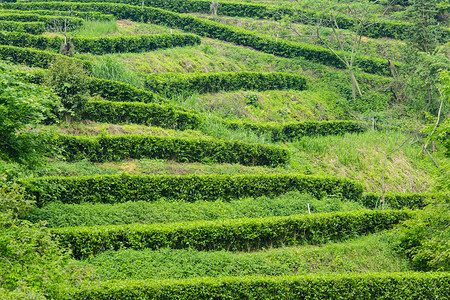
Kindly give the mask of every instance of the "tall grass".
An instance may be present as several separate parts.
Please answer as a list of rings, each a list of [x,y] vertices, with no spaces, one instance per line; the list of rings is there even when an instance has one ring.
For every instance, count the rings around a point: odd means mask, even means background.
[[[115,21],[86,21],[75,34],[76,36],[91,37],[98,37],[107,35],[111,35],[116,33],[120,31]]]
[[[224,251],[210,252],[204,252],[188,249],[179,250],[169,249],[162,249],[157,251],[145,250],[141,251],[129,250],[110,251],[101,254],[84,263],[93,267],[95,279],[103,280],[120,279],[143,279],[150,280],[177,278],[234,276],[257,275],[301,275],[313,273],[323,274],[333,272],[396,272],[409,270],[407,261],[391,252],[387,237],[380,235],[372,235],[343,243],[320,246],[307,246],[300,248],[292,248],[272,249],[260,252],[246,253],[233,253]]]
[[[94,64],[92,72],[94,77],[102,78],[127,83],[136,87],[140,88],[144,88],[144,81],[134,72],[128,69],[127,66],[118,60],[114,56],[108,55],[104,56],[101,56],[99,60]]]
[[[170,202],[164,199],[154,202],[129,202],[115,205],[107,204],[70,204],[52,203],[42,208],[33,208],[27,218],[32,221],[46,220],[50,227],[84,226],[107,225],[115,225],[135,223],[161,223],[202,220],[234,219],[248,217],[288,216],[289,215],[307,213],[307,205],[309,201],[311,213],[320,212],[345,211],[363,209],[361,204],[353,202],[347,202],[334,198],[327,198],[318,200],[308,195],[303,195],[297,191],[273,198],[263,197],[242,199],[229,202],[217,201],[212,202],[204,201],[199,201],[192,203],[181,201]]]

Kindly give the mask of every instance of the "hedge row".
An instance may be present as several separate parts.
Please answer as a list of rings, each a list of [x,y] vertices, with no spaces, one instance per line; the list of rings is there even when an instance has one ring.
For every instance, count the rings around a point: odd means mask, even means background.
[[[285,16],[290,16],[297,22],[315,25],[315,20],[319,19],[323,19],[324,25],[330,27],[334,25],[325,23],[329,20],[329,16],[320,11],[316,11],[309,9],[304,9],[300,10],[295,8],[279,7],[271,5],[252,3],[226,1],[219,4],[218,14],[221,15],[241,17],[248,17],[264,19],[279,19]],[[363,35],[374,38],[382,38],[407,39],[413,27],[411,23],[396,21],[383,20],[372,18],[369,20],[373,25],[366,28]],[[210,13],[211,0],[173,0],[169,1],[163,0],[148,0],[143,2],[145,6],[156,7],[180,13]],[[336,14],[336,22],[340,29],[354,29],[356,24],[353,18],[344,14]],[[142,5],[142,1],[138,0],[70,0],[70,1],[87,3],[98,2],[106,2],[127,4],[139,6]],[[450,37],[450,28],[439,28],[440,40],[445,43]]]
[[[394,209],[400,209],[404,208],[419,209],[425,207],[429,201],[440,199],[448,199],[450,195],[440,194],[413,193],[412,193],[386,193],[385,196],[385,203],[389,208]],[[381,204],[380,202],[382,197],[380,194],[368,193],[364,194],[360,201],[365,207],[373,209],[374,208],[380,208]]]
[[[140,35],[126,36],[104,37],[92,38],[74,37],[70,40],[74,44],[76,52],[84,53],[86,52],[98,55],[110,53],[124,53],[150,51],[155,49],[182,46],[188,46],[200,44],[201,40],[198,36],[187,34],[160,34],[156,35]],[[21,47],[29,47],[44,50],[52,49],[58,51],[65,38],[54,36],[56,37],[39,36],[23,33],[12,32],[14,33],[5,32],[0,34],[0,44]]]
[[[355,201],[361,198],[363,190],[361,185],[348,179],[329,177],[321,177],[298,175],[203,175],[176,176],[172,175],[156,176],[144,175],[136,176],[122,175],[87,176],[81,177],[45,177],[30,179],[24,179],[22,183],[28,196],[34,198],[39,207],[51,202],[58,201],[69,204],[86,202],[97,203],[120,203],[128,201],[155,201],[161,198],[185,200],[191,202],[199,200],[214,201],[218,199],[230,200],[245,197],[276,196],[295,190],[320,198],[325,195],[333,195]]]
[[[290,154],[288,150],[270,145],[254,144],[221,140],[200,138],[183,138],[160,136],[136,135],[117,135],[92,137],[63,135],[55,138],[55,145],[60,147],[60,153],[66,160],[71,161],[87,159],[93,162],[101,162],[128,159],[138,159],[146,157],[157,159],[167,159],[181,162],[236,163],[244,165],[252,165],[277,166],[289,162]]]
[[[75,17],[63,16],[43,16],[33,13],[29,14],[9,13],[3,13],[0,9],[0,20],[14,21],[19,22],[44,22],[47,28],[49,29],[57,27],[58,28],[64,28],[65,22],[67,25],[67,30],[73,30],[79,27],[84,23],[83,19]]]
[[[246,30],[187,15],[176,13],[155,8],[147,7],[143,9],[139,6],[111,3],[90,3],[38,2],[36,3],[6,3],[0,6],[6,8],[38,9],[66,10],[69,8],[79,11],[96,11],[108,14],[112,14],[118,18],[125,19],[129,19],[135,21],[152,22],[169,26],[198,34],[202,36],[209,37],[245,46],[268,53],[290,58],[295,57],[300,57],[330,66],[341,68],[345,68],[343,62],[339,59],[329,50],[323,47],[281,40],[276,41],[271,37],[259,34]],[[363,56],[360,56],[355,59],[355,64],[363,71],[370,73],[389,76],[391,73],[387,60]],[[395,63],[399,68],[400,64]]]
[[[314,121],[296,122],[280,124],[278,123],[263,123],[240,121],[224,121],[226,125],[233,129],[248,129],[258,134],[270,134],[272,141],[291,141],[305,136],[328,135],[336,135],[348,133],[359,133],[365,130],[361,122],[351,121],[335,120],[337,121]]]
[[[46,27],[44,22],[27,22],[5,21],[0,21],[0,31],[7,31],[16,32],[27,33],[36,35],[44,33],[46,31]]]
[[[271,72],[267,73],[257,72],[221,72],[219,73],[205,73],[183,74],[174,73],[156,74],[149,75],[146,79],[145,84],[147,89],[169,97],[179,94],[205,93],[212,92],[242,90],[240,89],[261,91],[268,90],[274,90],[289,89],[302,90],[306,89],[306,80],[303,76],[284,73]]]
[[[422,299],[447,299],[450,287],[450,273],[446,272],[436,273],[422,273],[404,272],[402,273],[368,273],[336,274],[296,276],[248,276],[212,278],[211,277],[182,280],[151,281],[147,280],[105,281],[97,284],[90,282],[77,289],[70,290],[66,299],[81,300],[111,300],[134,299],[171,299],[175,300],[194,299],[226,299],[230,300],[253,299],[271,299],[275,300],[294,299],[368,299],[391,300]]]
[[[129,84],[95,77],[89,77],[88,87],[89,93],[93,96],[99,95],[109,101],[118,102],[132,102],[155,103],[168,103],[168,100],[165,99],[154,93],[141,89],[135,87]],[[46,70],[33,70],[31,73],[30,71],[24,72],[17,72],[16,74],[28,82],[36,84],[42,84],[44,80]],[[174,105],[172,105],[176,111],[187,111],[182,108]],[[126,116],[118,116],[115,118],[126,118]],[[138,114],[138,112],[134,112],[133,114]],[[111,110],[115,110],[112,107]],[[1,33],[0,38],[1,40]]]
[[[67,16],[81,18],[85,20],[96,21],[115,21],[115,17],[110,14],[104,14],[96,12],[91,12],[69,11],[64,11],[42,10],[33,10],[29,11],[17,10],[1,10],[1,13],[11,13],[30,14],[34,14],[46,16]]]
[[[104,251],[130,248],[138,250],[147,248],[152,249],[158,249],[167,247],[175,249],[192,248],[202,251],[224,250],[233,251],[246,251],[291,245],[315,244],[341,240],[347,238],[375,232],[381,230],[391,228],[398,223],[409,218],[411,213],[407,211],[386,211],[364,211],[321,213],[310,215],[296,215],[285,217],[253,218],[236,219],[232,220],[182,222],[165,224],[139,224],[86,227],[71,227],[52,229],[53,233],[57,236],[62,245],[71,249],[74,257],[78,259],[88,257]]]
[[[38,50],[27,48],[0,45],[0,59],[10,61],[17,64],[21,64],[33,67],[48,68],[51,63],[58,57],[64,57],[67,59],[73,59],[62,55],[46,51]],[[83,60],[75,59],[77,61],[83,65],[86,70],[92,70],[92,63],[88,61]]]
[[[80,114],[82,119],[98,122],[111,123],[129,123],[150,125],[181,130],[192,129],[196,129],[200,126],[202,119],[199,114],[185,111],[178,110],[175,106],[155,104],[119,102],[103,101],[89,101],[86,106]]]

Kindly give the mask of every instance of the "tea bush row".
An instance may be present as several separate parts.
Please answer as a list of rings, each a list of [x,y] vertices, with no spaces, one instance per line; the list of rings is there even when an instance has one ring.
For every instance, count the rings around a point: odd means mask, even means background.
[[[201,43],[200,37],[189,34],[159,34],[157,35],[141,35],[125,36],[103,37],[92,38],[78,37],[74,37],[69,40],[74,44],[75,52],[84,53],[91,53],[96,55],[100,55],[110,53],[128,53],[149,51],[162,48],[167,48],[181,46],[193,46]],[[26,47],[44,50],[59,50],[61,45],[64,41],[64,38],[56,36],[52,37],[43,36],[39,36],[23,33],[14,32],[14,33],[5,32],[0,34],[0,44],[21,47]]]
[[[285,217],[252,218],[212,221],[199,221],[149,225],[139,224],[86,227],[71,227],[52,229],[61,244],[71,249],[74,257],[78,259],[88,257],[104,251],[129,248],[134,249],[152,249],[169,248],[176,249],[191,248],[202,251],[226,250],[231,251],[247,251],[291,245],[318,244],[345,239],[390,228],[402,221],[408,219],[412,213],[406,211],[364,211],[321,213],[309,215],[296,215]]]
[[[401,209],[403,208],[420,209],[426,206],[429,201],[444,199],[448,199],[450,195],[441,194],[413,193],[386,193],[385,196],[385,202],[386,206],[392,209]],[[368,193],[363,195],[360,202],[367,208],[381,208],[381,203],[382,195],[372,193]]]
[[[73,17],[69,16],[59,16],[39,15],[35,13],[28,14],[14,13],[3,13],[0,9],[0,20],[12,21],[21,22],[45,22],[47,29],[56,28],[64,28],[64,26],[67,26],[67,30],[70,31],[80,27],[83,25],[84,21],[82,18]]]
[[[255,165],[276,166],[288,163],[290,156],[289,150],[270,145],[253,144],[221,140],[200,138],[185,138],[131,134],[129,135],[114,135],[108,136],[104,135],[93,137],[61,135],[56,137],[54,143],[60,150],[60,154],[64,159],[71,161],[87,159],[93,162],[102,162],[129,159],[151,158],[156,159],[164,159],[182,162],[231,163],[236,163],[244,165]]]
[[[244,197],[275,196],[283,194],[289,191],[296,191],[312,195],[317,198],[331,195],[353,201],[358,201],[362,196],[363,188],[360,184],[344,178],[308,176],[295,174],[287,175],[189,175],[182,176],[170,175],[123,175],[115,175],[68,177],[43,177],[31,179],[23,179],[21,182],[28,198],[34,198],[38,207],[41,207],[47,203],[58,201],[62,203],[121,203],[129,201],[155,201],[163,198],[190,201],[203,200],[207,201],[239,199]]]
[[[166,280],[162,281],[136,280],[100,282],[101,284],[88,284],[78,289],[74,289],[68,292],[67,299],[81,299],[114,300],[138,298],[143,299],[225,299],[233,300],[248,299],[272,299],[276,300],[289,299],[369,299],[392,300],[417,299],[446,299],[450,288],[450,273],[423,273],[403,272],[401,273],[366,273],[338,274],[295,276],[251,276],[212,278],[200,278],[184,280]]]
[[[158,74],[152,74],[147,77],[145,82],[146,88],[153,91],[166,96],[171,97],[178,94],[184,94],[216,92],[223,90],[227,91],[242,90],[240,89],[261,91],[270,90],[278,90],[287,89],[302,90],[306,89],[306,80],[303,76],[284,73],[270,72],[266,73],[258,72],[222,72],[218,73],[199,73],[189,74],[167,73],[162,75]]]
[[[114,16],[110,14],[104,14],[96,12],[91,12],[69,11],[65,11],[43,10],[32,10],[28,11],[18,10],[6,10],[4,9],[0,12],[5,13],[34,14],[46,16],[67,16],[81,18],[85,20],[94,21],[114,21],[116,20]]]
[[[19,47],[9,46],[0,45],[0,59],[3,60],[9,61],[16,64],[22,64],[27,66],[32,67],[48,68],[53,61],[58,57],[65,57],[65,59],[73,59],[59,54],[47,51],[37,50],[30,48],[23,48]],[[88,70],[92,70],[92,63],[84,60],[74,59],[84,66],[84,68]]]
[[[89,101],[80,114],[81,119],[105,123],[131,123],[149,125],[180,130],[193,129],[197,129],[203,121],[200,115],[192,112],[179,110],[175,107],[170,105],[162,105],[153,103],[125,102],[97,101]]]
[[[0,31],[6,31],[15,32],[26,33],[36,35],[44,33],[46,30],[46,24],[43,22],[27,22],[5,21],[0,21]]]

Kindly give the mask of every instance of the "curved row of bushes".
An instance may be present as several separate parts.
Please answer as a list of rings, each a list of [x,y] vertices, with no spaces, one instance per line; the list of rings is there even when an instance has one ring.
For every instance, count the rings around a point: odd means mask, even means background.
[[[199,37],[189,34],[158,34],[156,35],[141,35],[125,36],[103,37],[94,38],[76,37],[71,38],[70,41],[74,44],[76,52],[85,53],[91,53],[96,55],[100,55],[110,53],[127,53],[149,51],[162,48],[167,48],[181,46],[190,46],[200,44],[201,40]],[[30,34],[14,32],[0,32],[0,44],[28,48],[28,47],[43,50],[59,50],[60,46],[64,42],[64,38],[56,36],[52,37],[42,36],[38,36]]]
[[[97,12],[91,12],[69,11],[65,11],[43,10],[32,10],[28,11],[20,10],[4,10],[6,9],[0,11],[3,13],[28,14],[33,14],[47,16],[65,16],[81,18],[85,20],[96,21],[114,21],[115,17],[110,14],[104,14]]]
[[[178,110],[175,106],[169,105],[163,105],[151,103],[144,103],[100,101],[89,101],[83,110],[80,114],[80,119],[89,120],[96,122],[111,123],[129,123],[149,125],[180,130],[193,129],[199,128],[203,120],[200,115],[192,112]]]
[[[146,280],[106,281],[96,284],[90,283],[68,292],[67,299],[76,300],[80,299],[117,300],[132,298],[153,299],[227,299],[231,300],[252,299],[366,299],[393,300],[418,299],[446,299],[450,286],[450,273],[417,273],[409,272],[407,273],[369,273],[337,274],[297,276],[246,276],[213,278],[209,277],[184,280],[175,280],[153,281]]]
[[[16,64],[21,64],[32,67],[48,68],[51,63],[58,57],[63,57],[66,59],[73,59],[59,54],[46,51],[31,49],[33,48],[23,48],[19,47],[9,46],[0,45],[0,59],[12,62]],[[83,65],[86,70],[92,70],[92,63],[89,61],[75,59],[78,62]]]
[[[46,30],[46,24],[43,22],[27,22],[5,21],[0,21],[0,31],[6,31],[15,32],[26,33],[34,35],[43,34]]]
[[[270,72],[266,73],[260,72],[221,72],[219,73],[205,73],[183,74],[174,73],[154,74],[148,76],[145,81],[146,88],[150,90],[169,97],[179,94],[205,93],[212,92],[242,90],[240,89],[261,91],[268,90],[280,90],[285,89],[306,90],[306,80],[304,76],[296,75],[285,73]]]
[[[450,195],[441,194],[413,193],[386,193],[385,196],[385,202],[386,206],[392,209],[401,209],[403,208],[420,209],[424,207],[431,201],[441,199],[449,199]],[[363,195],[360,202],[366,207],[371,209],[376,208],[381,208],[381,203],[382,195],[372,193],[368,193]]]
[[[402,221],[408,219],[412,214],[407,211],[385,211],[362,211],[323,213],[319,213],[311,215],[296,215],[285,217],[249,218],[229,220],[184,222],[163,224],[139,224],[86,227],[71,227],[52,229],[61,244],[71,249],[75,259],[85,258],[109,250],[115,250],[130,248],[138,250],[143,249],[158,249],[167,247],[175,249],[190,248],[202,251],[226,250],[231,251],[247,251],[292,245],[316,244],[337,241],[390,228]]]
[[[54,142],[60,149],[60,155],[68,161],[73,161],[87,159],[93,162],[100,162],[142,158],[167,159],[181,162],[236,163],[243,165],[252,165],[277,166],[287,163],[291,157],[288,150],[276,146],[227,141],[208,138],[186,138],[140,135],[135,135],[117,135],[92,137],[63,135],[56,137]]]
[[[315,25],[316,20],[322,19],[325,26],[334,26],[326,23],[329,19],[329,16],[320,11],[316,11],[311,9],[303,9],[283,7],[279,7],[258,3],[234,2],[226,1],[219,4],[218,14],[235,17],[248,17],[264,19],[279,19],[288,16],[301,23]],[[411,23],[396,21],[391,21],[372,18],[370,20],[371,26],[367,26],[364,31],[364,35],[373,38],[384,38],[407,39],[410,33],[413,28]],[[155,7],[181,13],[210,13],[211,0],[173,0],[169,1],[161,0],[149,0],[144,2],[144,6]],[[341,29],[354,29],[357,25],[352,17],[344,14],[335,15],[337,25]],[[68,0],[74,2],[95,3],[102,2],[120,3],[140,6],[143,2],[139,0]],[[439,29],[440,39],[442,42],[446,42],[450,37],[450,29],[445,27]],[[45,2],[50,0],[39,0]]]
[[[68,16],[58,16],[40,15],[33,13],[28,14],[14,13],[2,13],[0,9],[0,20],[12,21],[21,22],[44,22],[47,28],[64,28],[65,25],[67,25],[67,30],[70,31],[75,29],[81,26],[84,22],[84,20],[80,18]]]
[[[187,15],[176,13],[155,8],[135,6],[112,3],[80,3],[72,2],[68,3],[60,2],[37,2],[35,3],[7,3],[0,6],[6,8],[39,9],[44,9],[65,10],[71,8],[80,11],[96,11],[108,14],[112,14],[118,18],[147,22],[149,21],[177,28],[203,36],[234,43],[238,45],[247,46],[263,52],[290,58],[295,57],[300,57],[326,65],[341,68],[346,68],[343,62],[338,58],[328,49],[318,46],[281,40],[276,41],[271,37],[259,34],[246,30]],[[355,63],[362,71],[380,75],[390,75],[391,71],[387,60],[364,56],[360,56],[355,59]],[[395,62],[396,66],[400,67],[400,64]],[[340,53],[342,55],[348,54]]]
[[[154,103],[167,103],[169,101],[154,93],[143,89],[138,88],[126,83],[93,77],[89,77],[89,81],[87,85],[88,90],[91,95],[94,96],[98,95],[106,99],[110,102],[131,102]],[[17,74],[29,83],[42,84],[44,79],[44,73],[47,71],[35,70],[32,72],[21,72]],[[176,111],[184,111],[182,108],[172,105]],[[89,62],[85,67],[91,69]],[[136,112],[130,113],[131,114],[137,114]],[[127,118],[126,114],[123,118]],[[142,118],[142,122],[146,122]],[[113,103],[109,105],[114,105]]]
[[[162,198],[183,200],[192,202],[199,200],[214,201],[218,199],[228,200],[246,197],[273,196],[296,190],[320,198],[325,195],[333,195],[355,201],[362,197],[363,189],[360,184],[344,178],[308,176],[295,174],[287,175],[189,175],[185,176],[165,175],[160,176],[142,175],[134,176],[124,175],[113,175],[74,177],[46,177],[27,179],[22,180],[21,184],[24,186],[27,197],[34,198],[39,207],[51,202],[59,201],[63,203],[80,203],[84,202],[101,203],[119,203],[129,201],[155,201]]]
[[[336,121],[309,121],[301,122],[277,123],[271,123],[240,121],[231,121],[225,120],[224,123],[232,129],[246,129],[260,135],[263,134],[269,134],[272,141],[291,141],[306,136],[312,136],[319,135],[323,136],[328,135],[336,135],[348,133],[359,133],[365,130],[364,126],[360,122],[354,121],[334,120]]]

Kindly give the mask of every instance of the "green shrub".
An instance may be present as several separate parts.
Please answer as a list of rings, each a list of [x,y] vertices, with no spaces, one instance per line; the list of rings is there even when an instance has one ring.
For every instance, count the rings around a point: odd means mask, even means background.
[[[0,20],[12,21],[21,22],[44,22],[48,30],[64,28],[65,24],[67,26],[67,30],[71,31],[79,27],[83,24],[84,20],[83,19],[69,16],[42,16],[35,13],[30,14],[18,13],[2,13],[0,10]]]
[[[258,134],[270,134],[272,141],[291,141],[306,136],[314,136],[319,135],[323,136],[328,135],[336,135],[348,133],[359,133],[364,131],[364,127],[360,122],[352,121],[343,121],[339,120],[335,121],[316,121],[294,122],[281,124],[277,123],[260,123],[244,121],[231,121],[225,120],[224,123],[227,124],[230,128],[237,129],[241,128],[248,129]]]
[[[126,36],[104,37],[91,38],[81,37],[73,37],[69,40],[74,44],[76,52],[85,53],[85,52],[100,55],[109,53],[132,52],[141,52],[164,48],[195,45],[200,43],[200,37],[186,34],[160,34],[158,35],[140,35]],[[60,46],[63,42],[65,38],[59,37],[36,36],[24,33],[6,33],[1,33],[0,42],[3,45],[34,48],[42,50],[59,50]]]
[[[64,59],[77,61],[83,64],[84,68],[90,71],[92,67],[92,63],[88,61],[81,60],[70,58],[54,53],[45,51],[37,50],[30,48],[25,48],[10,46],[0,46],[0,59],[3,60],[10,61],[17,64],[23,64],[27,66],[33,67],[48,68],[53,61],[57,58],[63,57]]]
[[[87,102],[87,90],[88,76],[83,67],[74,60],[67,59],[66,57],[57,57],[52,63],[49,68],[49,71],[45,73],[44,84],[53,89],[56,94],[60,97],[64,115],[65,115],[66,122],[70,123],[71,117],[79,114],[84,108]]]
[[[148,76],[145,82],[146,88],[157,93],[172,97],[178,94],[206,93],[210,92],[229,91],[240,90],[240,89],[261,91],[268,90],[289,89],[302,90],[306,89],[306,79],[302,76],[283,73],[269,72],[271,73],[247,72],[223,72],[219,73],[208,73],[186,74],[169,73],[161,74],[153,74]]]
[[[382,273],[318,275],[273,277],[265,276],[245,277],[201,278],[185,280],[145,281],[118,281],[102,282],[96,285],[90,283],[85,285],[81,288],[72,290],[66,299],[106,299],[110,300],[131,298],[160,299],[278,299],[383,299],[395,300],[414,299],[445,299],[448,295],[450,277],[449,273],[414,273]]]
[[[203,251],[217,250],[240,251],[245,251],[290,245],[315,244],[336,241],[389,228],[398,223],[410,217],[410,213],[406,211],[386,211],[365,211],[322,213],[310,215],[296,215],[285,217],[279,217],[208,221],[201,221],[145,225],[141,224],[86,227],[72,227],[52,229],[53,233],[57,236],[61,244],[71,249],[74,257],[78,259],[91,256],[104,251],[128,248],[135,249],[158,249],[166,247],[175,249],[192,248]]]
[[[2,9],[1,12],[3,13],[34,14],[44,16],[65,16],[81,18],[85,20],[89,20],[90,21],[94,20],[99,21],[114,21],[115,17],[112,15],[104,14],[96,12],[91,12],[69,11],[65,11],[43,10],[34,10],[28,11],[11,9],[11,10]]]
[[[55,139],[55,146],[60,147],[60,155],[69,161],[87,159],[94,162],[101,162],[119,160],[132,158],[137,159],[146,157],[158,159],[165,159],[184,162],[207,162],[230,163],[237,163],[245,165],[258,165],[277,166],[287,163],[290,157],[288,150],[278,147],[267,145],[253,144],[220,140],[199,138],[198,139],[157,136],[139,135],[119,135],[92,137],[72,136],[60,136]]]
[[[93,77],[89,77],[87,86],[89,93],[93,96],[98,95],[110,101],[123,102],[164,103],[168,103],[168,100],[165,99],[154,93],[141,89],[135,87],[129,84],[121,82],[98,78]],[[32,72],[18,72],[18,75],[22,76],[25,80],[31,83],[39,84],[43,84],[45,73],[48,71],[39,71],[35,70]],[[178,108],[176,109],[183,110],[182,108]]]
[[[425,207],[429,201],[448,198],[449,196],[442,194],[411,193],[386,193],[385,196],[385,202],[388,207],[392,209],[400,209],[404,208],[419,209]],[[382,195],[372,193],[368,193],[363,195],[361,201],[365,207],[370,208],[380,208],[381,206],[380,202]]]
[[[5,21],[0,21],[0,31],[7,31],[16,32],[27,33],[36,35],[44,33],[46,30],[45,23],[43,22],[27,22]]]
[[[409,258],[414,269],[421,271],[441,271],[450,272],[450,266],[450,197],[433,200],[421,211],[416,214],[415,218],[407,221],[397,228],[396,235],[399,240],[398,247],[401,253],[405,254]]]
[[[245,197],[272,196],[283,194],[289,191],[299,191],[320,198],[327,195],[331,195],[354,201],[361,198],[363,190],[361,185],[346,179],[327,177],[320,177],[297,175],[202,175],[174,176],[170,175],[158,176],[132,176],[123,174],[121,175],[88,176],[80,177],[44,177],[32,179],[24,179],[22,182],[29,197],[35,197],[37,205],[41,207],[47,203],[58,201],[65,203],[80,203],[84,202],[99,203],[119,203],[129,201],[155,201],[162,198],[192,201],[202,200],[213,201],[220,199],[227,200]]]
[[[84,109],[80,114],[80,119],[91,120],[96,122],[113,123],[130,123],[150,125],[166,128],[176,129],[180,130],[197,129],[202,121],[202,119],[199,115],[192,112],[188,112],[179,110],[175,107],[170,105],[163,105],[151,103],[141,103],[137,102],[133,103],[125,102],[97,101],[89,101],[86,105]]]

